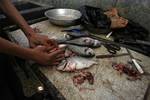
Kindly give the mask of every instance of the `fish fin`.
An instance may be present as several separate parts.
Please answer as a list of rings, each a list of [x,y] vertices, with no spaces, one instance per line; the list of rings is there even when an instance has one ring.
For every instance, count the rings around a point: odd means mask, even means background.
[[[64,60],[58,65],[57,70],[63,70],[65,67],[67,63],[67,62],[68,61]]]

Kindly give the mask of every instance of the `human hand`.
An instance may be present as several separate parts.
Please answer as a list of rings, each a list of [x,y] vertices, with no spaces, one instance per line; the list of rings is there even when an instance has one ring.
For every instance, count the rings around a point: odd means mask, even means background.
[[[39,45],[42,45],[50,47],[55,46],[53,47],[58,47],[57,42],[55,40],[47,38],[49,37],[47,36],[34,33],[33,34],[32,33],[30,37],[28,37],[31,49],[32,48],[33,48]]]
[[[61,49],[50,47],[48,48],[44,46],[37,46],[37,47],[33,49],[33,60],[38,63],[42,65],[48,65],[55,66],[59,64],[65,57],[64,54],[64,50],[66,49]]]

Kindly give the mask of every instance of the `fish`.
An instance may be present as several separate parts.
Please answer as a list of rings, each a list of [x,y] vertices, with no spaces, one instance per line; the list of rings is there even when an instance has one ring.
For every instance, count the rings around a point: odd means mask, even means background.
[[[67,33],[63,32],[59,33],[48,33],[50,39],[53,39],[59,43],[73,39],[70,37],[72,36],[67,35]]]
[[[57,41],[58,44],[69,44],[83,46],[92,47],[90,48],[100,47],[102,44],[100,41],[89,37],[81,37],[83,36],[79,37],[81,36],[77,37],[79,36],[73,38],[72,36],[74,36],[70,34],[72,33],[63,32],[59,34],[57,33],[53,34],[55,33],[49,33],[50,37],[48,38],[53,39],[56,41]],[[74,33],[76,35],[80,33]]]
[[[63,42],[65,44],[69,44],[81,46],[85,46],[93,48],[100,47],[101,47],[102,43],[100,41],[93,39],[89,37],[80,37],[82,38],[78,38],[70,40]]]
[[[57,70],[61,71],[72,72],[78,70],[85,69],[90,67],[94,65],[97,65],[97,62],[93,60],[82,57],[76,56],[72,57],[70,57],[64,60],[57,66]]]
[[[86,31],[84,29],[84,31],[80,29],[72,29],[70,30],[62,30],[62,32],[67,32],[67,35],[71,36],[71,38],[76,38],[83,37],[87,37],[91,35]]]
[[[94,50],[88,47],[85,47],[73,45],[67,44],[67,48],[71,51],[80,56],[87,57],[94,57],[95,55],[95,54]]]

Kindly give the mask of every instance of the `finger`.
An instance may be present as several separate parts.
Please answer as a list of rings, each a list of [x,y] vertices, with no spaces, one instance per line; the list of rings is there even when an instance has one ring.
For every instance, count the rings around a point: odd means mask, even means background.
[[[43,41],[42,44],[46,46],[52,46],[52,45],[47,43],[47,41]]]
[[[57,47],[58,47],[58,46],[57,42],[53,39],[47,39],[47,41],[46,41],[48,45],[53,45]]]
[[[65,58],[65,54],[59,54],[61,55],[57,55],[56,59],[60,59],[58,58],[62,59],[60,58]]]
[[[57,55],[61,54],[65,51],[61,49],[59,49],[49,54],[50,57],[53,56],[57,57]]]
[[[57,43],[52,41],[53,40],[47,39],[41,43],[43,43],[43,45],[48,46],[54,46],[56,49],[58,47]]]
[[[37,46],[33,43],[30,43],[30,48],[35,48]]]
[[[56,59],[57,58],[60,58],[65,57],[65,54],[64,53],[57,55]]]
[[[48,46],[46,52],[50,53],[51,51],[55,49],[55,47],[53,46]]]
[[[52,53],[56,51],[57,50],[59,49],[57,48],[54,47],[54,48],[49,51],[49,53]]]
[[[60,62],[55,62],[51,64],[54,66],[56,66],[60,64]]]
[[[41,30],[36,27],[32,29],[35,31],[33,32],[37,33],[41,33]]]
[[[37,46],[38,45],[42,45],[44,44],[40,41],[34,41],[33,43]]]
[[[58,43],[53,39],[51,39],[51,40],[54,46],[55,45],[57,47],[58,47]]]
[[[49,52],[56,52],[54,51],[59,50],[63,51],[64,54],[65,52],[64,53],[65,49],[65,48],[55,48]]]
[[[60,57],[62,58],[58,58],[55,60],[59,62],[65,59],[65,57]]]

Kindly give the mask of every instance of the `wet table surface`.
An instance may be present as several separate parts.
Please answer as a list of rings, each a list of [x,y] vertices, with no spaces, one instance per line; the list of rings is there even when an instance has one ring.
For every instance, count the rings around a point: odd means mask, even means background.
[[[137,80],[133,81],[127,79],[127,75],[123,74],[120,75],[120,73],[113,69],[112,66],[111,62],[126,63],[131,60],[129,56],[124,56],[120,57],[102,59],[97,59],[98,65],[95,65],[85,70],[89,71],[93,74],[94,78],[94,84],[89,86],[88,82],[85,82],[79,87],[83,89],[81,90],[73,84],[72,77],[78,73],[73,73],[61,72],[57,71],[54,67],[49,66],[47,67],[42,67],[41,65],[40,69],[44,74],[55,86],[63,95],[67,100],[143,100],[143,98],[147,88],[150,81],[150,77],[149,74],[145,75],[142,76],[141,80]],[[55,26],[49,23],[49,21],[42,21],[31,26],[39,29],[43,32],[38,34],[48,35],[50,39],[52,36],[56,36],[60,37],[63,36],[64,32],[61,32],[61,30],[66,28]],[[22,46],[28,47],[28,41],[26,38],[23,34],[21,30],[17,30],[10,33],[9,32],[9,37],[14,41],[16,42]],[[133,56],[141,60],[140,64],[141,64],[143,69],[146,73],[150,73],[150,58],[139,53],[132,51],[131,51]],[[102,47],[95,49],[96,55],[101,54],[109,54],[106,49],[102,46]],[[127,52],[125,48],[123,48],[118,52],[121,53],[125,53]]]

